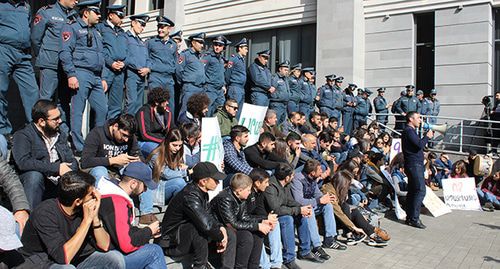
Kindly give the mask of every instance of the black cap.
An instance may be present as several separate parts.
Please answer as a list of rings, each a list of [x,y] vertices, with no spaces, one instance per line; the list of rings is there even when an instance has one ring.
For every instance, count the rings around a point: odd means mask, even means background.
[[[193,172],[190,176],[191,180],[195,182],[197,182],[201,179],[209,177],[219,181],[223,181],[226,177],[227,176],[223,173],[219,172],[219,171],[213,163],[207,162],[201,162],[196,164],[193,168]]]

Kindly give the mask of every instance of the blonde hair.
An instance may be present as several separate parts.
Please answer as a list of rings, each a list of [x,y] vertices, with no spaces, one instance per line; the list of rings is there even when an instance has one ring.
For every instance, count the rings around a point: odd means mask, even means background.
[[[230,186],[233,191],[238,189],[242,189],[247,188],[253,185],[253,183],[252,179],[248,176],[242,173],[236,173],[231,179]]]

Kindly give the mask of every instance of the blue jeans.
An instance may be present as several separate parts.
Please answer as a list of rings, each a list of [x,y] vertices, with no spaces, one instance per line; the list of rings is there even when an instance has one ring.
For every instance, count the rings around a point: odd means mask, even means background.
[[[93,253],[79,264],[75,267],[74,265],[68,264],[69,265],[55,264],[51,266],[50,265],[50,269],[100,269],[114,268],[112,269],[124,269],[126,268],[124,256],[119,252],[114,250],[107,252],[99,252],[97,251]]]
[[[74,146],[77,151],[82,151],[83,149],[84,141],[82,131],[82,125],[83,113],[86,105],[86,101],[88,100],[92,109],[95,113],[95,126],[103,126],[105,122],[108,109],[107,102],[103,102],[106,98],[102,85],[101,78],[95,74],[87,70],[76,68],[76,74],[79,84],[78,90],[72,90],[71,107],[71,133]]]
[[[124,256],[127,269],[166,269],[167,267],[165,259],[162,248],[158,245],[154,244],[146,244],[137,250]]]
[[[125,72],[124,70],[116,72],[105,66],[103,72],[102,79],[106,81],[108,88],[108,108],[107,119],[112,119],[116,117],[121,113],[122,109],[124,93],[125,76]]]
[[[31,61],[31,54],[25,52],[8,45],[1,44],[0,47],[0,124],[0,134],[6,134],[11,133],[12,127],[7,116],[7,103],[6,96],[9,88],[10,76],[16,82],[23,106],[27,122],[31,122],[31,110],[36,101],[38,100],[39,94],[38,86],[35,77],[35,75]]]
[[[314,213],[311,217],[303,218],[307,223],[310,235],[312,247],[316,248],[317,247],[321,246],[321,239],[319,233],[317,222],[316,215],[322,215],[324,220],[325,234],[325,238],[333,238],[336,234],[336,224],[335,219],[333,213],[333,208],[330,203],[323,205],[319,205],[315,208]]]
[[[21,181],[29,204],[32,209],[41,203],[44,198],[50,198],[55,197],[56,191],[56,185],[49,180],[45,178],[43,174],[37,171],[28,171],[23,173],[19,176]]]
[[[407,220],[415,222],[419,221],[420,211],[426,191],[425,185],[424,174],[424,169],[423,165],[414,165],[412,166],[405,166],[405,172],[408,177],[408,182],[407,205],[406,210],[407,216]]]
[[[159,185],[159,187],[164,186],[165,204],[166,206],[172,198],[186,186],[186,181],[182,178],[173,178],[165,181],[162,181]],[[140,202],[140,210],[141,214],[148,214],[153,213],[153,196],[154,194],[152,190],[148,189],[139,196]],[[160,191],[159,189],[154,191]]]
[[[307,218],[300,216],[295,218],[297,219],[296,220],[298,225],[297,231],[299,242],[299,247],[298,251],[303,257],[311,252],[311,233],[309,229],[309,221],[308,219],[312,217]]]
[[[152,151],[157,147],[159,146],[159,143],[147,141],[138,141],[138,144],[141,150],[142,156],[145,158],[147,158]]]
[[[277,268],[281,268],[283,262],[282,249],[281,232],[280,225],[276,225],[276,227],[267,235],[269,240],[270,250],[270,258],[266,252],[265,247],[263,247],[260,262],[260,267],[264,269]]]
[[[491,194],[492,193],[482,191],[480,188],[477,188],[477,191],[478,197],[480,200],[482,204],[489,202],[493,204],[495,204],[500,205],[500,202],[495,195]]]
[[[288,215],[278,217],[281,231],[281,237],[283,248],[283,261],[285,264],[294,261],[296,256],[295,251],[295,229],[293,216]],[[306,238],[309,243],[308,233]],[[300,240],[300,233],[299,238]]]
[[[110,179],[109,173],[107,168],[103,166],[97,166],[90,169],[89,174],[93,176],[96,180],[95,184],[96,186],[98,185],[98,181],[103,177]]]

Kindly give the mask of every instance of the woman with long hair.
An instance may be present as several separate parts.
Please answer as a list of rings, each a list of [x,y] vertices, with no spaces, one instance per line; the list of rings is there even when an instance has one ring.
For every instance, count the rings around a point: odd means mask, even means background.
[[[346,170],[341,170],[336,173],[331,181],[323,185],[322,190],[323,193],[333,195],[337,197],[337,199],[331,202],[334,209],[334,213],[344,226],[357,235],[350,236],[346,243],[349,245],[354,245],[364,240],[368,235],[370,240],[366,243],[370,246],[375,246],[379,247],[387,245],[387,241],[391,239],[387,232],[377,227],[370,225],[359,210],[355,208],[352,210],[347,202],[351,183],[355,176],[350,172]]]
[[[149,224],[155,221],[156,218],[153,214],[153,197],[155,196],[159,198],[163,197],[164,201],[159,202],[167,205],[171,198],[181,190],[186,184],[187,171],[188,167],[183,160],[184,155],[183,146],[183,138],[179,129],[171,129],[163,141],[148,157],[147,161],[152,170],[153,181],[159,182],[159,187],[153,191],[148,189],[144,193],[140,195],[140,206],[141,216],[139,220],[139,224]]]
[[[466,165],[467,166],[466,162],[464,160],[460,160],[456,162],[453,165],[451,176],[451,178],[467,178],[468,176],[467,169]]]

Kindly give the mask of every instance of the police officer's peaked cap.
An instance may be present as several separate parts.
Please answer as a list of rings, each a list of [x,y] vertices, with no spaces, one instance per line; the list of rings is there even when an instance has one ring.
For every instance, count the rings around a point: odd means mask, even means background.
[[[137,21],[143,23],[147,23],[149,21],[150,17],[149,15],[143,14],[137,14],[139,15],[134,15],[130,16],[130,20]]]
[[[314,67],[306,67],[302,69],[303,72],[306,73],[304,72],[308,72],[312,74],[313,74],[314,70]]]
[[[203,43],[205,42],[206,34],[204,32],[200,32],[200,33],[193,34],[189,36],[188,40],[193,41],[197,41]]]
[[[437,94],[437,90],[436,89],[432,89],[430,92],[430,94]]]
[[[413,85],[406,85],[405,88],[408,89],[415,89],[415,86]]]
[[[350,87],[357,88],[357,85],[353,83],[349,83],[348,87],[349,86]]]
[[[380,92],[385,92],[386,90],[386,88],[382,87],[383,88],[378,88],[377,91]]]
[[[234,47],[247,46],[248,46],[248,43],[246,38],[242,38],[240,41],[234,44]]]
[[[278,67],[285,67],[289,68],[290,66],[290,62],[287,60],[283,61],[285,62],[280,63]]]
[[[298,63],[294,65],[291,67],[291,70],[301,70],[302,68],[302,64],[300,63]]]
[[[361,94],[365,92],[365,89],[361,88],[358,88],[357,90],[359,94]]]
[[[364,93],[368,93],[366,94],[370,95],[374,93],[369,89],[367,88],[364,88]]]
[[[111,5],[106,7],[109,13],[114,13],[120,17],[123,18],[125,16],[125,12],[124,11],[126,7],[125,5]]]
[[[334,80],[334,81],[342,83],[344,79],[344,77],[342,76],[338,76],[340,77],[336,77]]]
[[[221,35],[214,37],[212,40],[213,43],[220,44],[224,46],[226,46],[232,43],[232,42],[227,39],[224,35]]]
[[[271,54],[271,50],[267,49],[262,51],[261,51],[257,53],[257,55],[262,56],[269,57]]]
[[[182,39],[182,32],[183,34],[182,30],[180,30],[176,32],[171,34],[170,37],[170,38],[175,39]]]
[[[77,3],[76,6],[80,8],[87,7],[95,7],[99,8],[100,4],[101,4],[101,0],[82,0]]]
[[[418,90],[416,94],[419,95],[423,95],[424,94],[422,90]]]
[[[175,26],[175,23],[171,20],[165,16],[158,16],[157,15],[156,20],[158,24],[158,25],[165,26]]]
[[[326,79],[332,81],[333,81],[338,77],[334,74],[329,75],[325,76]]]

